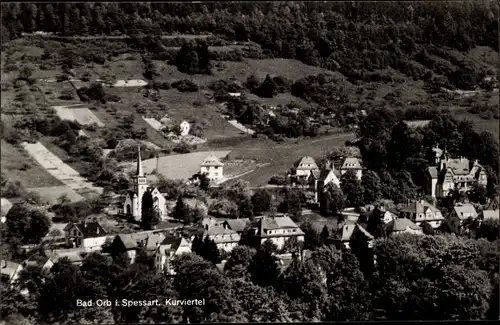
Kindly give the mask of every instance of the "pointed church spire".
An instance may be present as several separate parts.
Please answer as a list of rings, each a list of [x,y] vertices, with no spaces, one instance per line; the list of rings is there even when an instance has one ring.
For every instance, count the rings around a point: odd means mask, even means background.
[[[138,150],[137,167],[137,175],[138,177],[142,177],[144,176],[142,167],[141,156],[140,149],[140,145],[138,145]]]

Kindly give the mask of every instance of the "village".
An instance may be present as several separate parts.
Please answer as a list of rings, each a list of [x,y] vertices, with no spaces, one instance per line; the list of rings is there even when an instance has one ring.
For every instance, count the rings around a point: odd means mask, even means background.
[[[84,3],[2,3],[1,43],[0,198],[0,325],[172,323],[274,323],[359,321],[498,320],[500,301],[500,217],[498,43],[498,2],[465,0],[455,3],[300,2]]]
[[[109,218],[123,218],[127,222],[140,224],[144,216],[144,194],[151,195],[152,208],[157,219],[148,228],[124,233],[116,233],[116,229],[108,230],[93,216],[92,221],[85,217],[81,222],[53,223],[47,234],[41,241],[43,249],[42,256],[37,256],[20,263],[2,260],[1,276],[10,283],[15,284],[22,269],[30,265],[38,265],[47,270],[61,258],[67,258],[76,265],[80,265],[88,253],[97,251],[106,255],[117,256],[121,254],[128,256],[130,263],[134,263],[138,251],[144,251],[153,262],[152,267],[156,272],[172,276],[176,273],[171,263],[182,254],[193,253],[193,242],[196,238],[214,243],[221,258],[217,265],[222,271],[231,251],[243,243],[257,248],[266,241],[270,241],[277,247],[276,254],[282,266],[286,268],[297,255],[309,254],[303,243],[307,236],[300,226],[306,223],[329,244],[341,249],[349,249],[351,240],[357,232],[366,239],[369,247],[373,245],[374,236],[367,230],[371,218],[381,220],[384,232],[389,236],[405,233],[428,235],[443,228],[444,221],[457,224],[459,229],[468,232],[485,220],[499,220],[499,203],[497,197],[482,205],[466,201],[456,203],[451,213],[446,216],[434,205],[436,197],[443,198],[456,189],[464,193],[471,189],[474,184],[487,185],[487,175],[477,161],[471,162],[464,158],[450,158],[446,152],[438,148],[431,149],[435,156],[435,166],[428,167],[426,192],[433,201],[413,200],[397,207],[386,207],[382,204],[346,207],[333,216],[322,218],[321,214],[328,202],[323,199],[329,187],[340,189],[344,174],[348,174],[361,181],[363,173],[362,161],[357,157],[346,157],[337,162],[326,160],[319,166],[312,157],[303,157],[287,176],[290,185],[272,185],[251,189],[251,191],[268,191],[272,193],[284,188],[300,190],[308,194],[306,202],[299,204],[298,218],[288,213],[279,213],[269,205],[269,210],[246,219],[228,215],[226,219],[201,213],[196,222],[176,219],[173,215],[178,208],[179,201],[173,206],[167,202],[166,194],[151,186],[143,170],[140,147],[137,151],[136,170],[127,196],[115,196],[116,201],[103,209],[103,215]],[[211,154],[202,161],[199,171],[186,184],[197,186],[205,179],[209,187],[219,187],[224,185],[217,182],[224,176],[224,162]],[[5,222],[12,205],[8,200],[2,199],[2,222]],[[28,252],[39,246],[27,244],[24,248]],[[308,215],[316,217],[312,223],[308,221]]]

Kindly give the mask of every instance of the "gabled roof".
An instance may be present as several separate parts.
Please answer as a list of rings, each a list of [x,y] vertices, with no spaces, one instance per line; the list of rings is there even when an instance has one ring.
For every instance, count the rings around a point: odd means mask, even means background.
[[[20,264],[14,262],[3,260],[1,260],[0,265],[1,276],[8,276],[9,278],[10,279],[14,274],[18,268],[19,268]]]
[[[484,210],[499,210],[500,206],[499,197],[495,196],[489,203],[486,209]]]
[[[429,124],[431,120],[405,120],[403,121],[408,127],[413,128],[415,128],[424,127]]]
[[[290,229],[297,229],[293,234],[277,234],[277,236],[298,235],[302,235],[304,234],[302,230],[290,218],[285,216],[286,217],[264,217],[260,219],[257,223],[258,231],[258,235],[262,237],[269,236],[266,233],[267,230]]]
[[[241,219],[235,219],[227,220],[224,222],[227,226],[230,229],[237,232],[241,232],[245,229],[248,224],[250,224],[250,220],[247,218],[243,218]]]
[[[360,162],[358,158],[353,157],[349,157],[347,158],[346,158],[341,168],[342,169],[362,169],[361,163]]]
[[[427,168],[427,171],[432,178],[438,178],[438,173],[439,175],[437,167],[432,166]]]
[[[207,231],[206,229],[203,235],[204,237],[208,235],[209,236],[215,235],[232,234],[236,234],[236,231],[229,229],[223,227],[218,225],[214,225],[216,226],[211,226]]]
[[[407,212],[415,214],[425,213],[424,212],[427,208],[432,209],[430,210],[435,213],[437,212],[441,212],[436,207],[425,201],[420,202],[416,201],[413,201],[401,208],[402,213],[403,212]]]
[[[10,209],[13,205],[9,200],[5,198],[1,198],[1,204],[0,211],[2,215],[6,215],[9,211]]]
[[[470,171],[470,169],[469,160],[465,158],[461,158],[457,159],[445,159],[446,167],[452,170],[455,175],[468,175]]]
[[[33,256],[23,262],[24,265],[27,266],[37,266],[35,265],[41,266],[45,265],[50,259],[48,257],[42,256]]]
[[[211,155],[204,159],[201,165],[202,167],[219,166],[224,166],[224,165],[220,160],[218,157]]]
[[[307,170],[318,169],[318,167],[315,161],[312,157],[308,156],[306,156],[302,158],[298,165],[297,169]],[[308,166],[309,165],[311,166]]]
[[[459,219],[466,219],[469,217],[471,217],[475,219],[477,216],[477,212],[473,205],[469,203],[465,204],[462,204],[454,206],[454,210]]]
[[[399,231],[403,231],[409,228],[409,229],[416,230],[422,230],[422,228],[418,226],[413,222],[410,220],[406,218],[398,218],[389,222],[386,226],[386,230],[389,231],[397,232]]]
[[[98,222],[84,222],[80,223],[70,223],[63,229],[66,231],[70,229],[74,226],[80,231],[83,236],[83,238],[88,238],[101,237],[106,236],[106,232]]]

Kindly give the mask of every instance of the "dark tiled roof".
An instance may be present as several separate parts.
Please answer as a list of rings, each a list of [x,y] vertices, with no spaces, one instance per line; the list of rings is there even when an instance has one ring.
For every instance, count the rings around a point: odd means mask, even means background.
[[[247,218],[243,218],[245,219],[238,219],[226,220],[225,222],[230,229],[237,232],[242,232],[250,222],[251,221]]]
[[[68,230],[74,225],[82,234],[84,238],[89,238],[106,236],[106,232],[98,222],[85,222],[81,223],[69,223],[64,229],[64,230]]]
[[[386,230],[389,231],[393,231],[397,232],[399,231],[403,231],[409,228],[413,230],[421,230],[421,227],[418,226],[410,220],[406,218],[399,218],[391,221],[386,225]]]

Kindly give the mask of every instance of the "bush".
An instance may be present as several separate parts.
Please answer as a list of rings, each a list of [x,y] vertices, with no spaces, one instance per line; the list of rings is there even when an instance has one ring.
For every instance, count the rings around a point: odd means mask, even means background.
[[[287,184],[286,177],[281,175],[273,175],[268,183],[272,185],[285,185]]]
[[[172,88],[175,88],[181,92],[197,92],[199,89],[198,85],[195,83],[189,80],[183,79],[185,80],[182,80],[172,83]]]
[[[174,153],[175,152],[181,154],[185,153],[189,153],[190,152],[190,148],[188,144],[184,142],[182,142],[178,144],[173,148]]]

